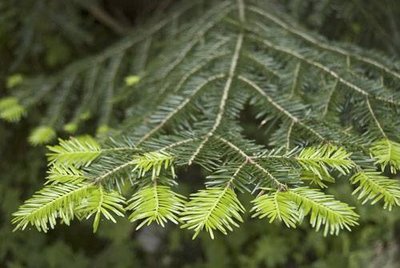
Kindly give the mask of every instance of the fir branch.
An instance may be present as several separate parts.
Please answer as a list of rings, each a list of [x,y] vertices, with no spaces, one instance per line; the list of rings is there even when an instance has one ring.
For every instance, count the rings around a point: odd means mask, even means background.
[[[92,189],[89,194],[87,199],[79,205],[76,209],[79,216],[88,219],[94,214],[93,227],[93,232],[95,233],[99,226],[100,220],[102,216],[108,220],[109,220],[115,223],[117,222],[112,214],[114,214],[121,217],[125,216],[124,212],[125,212],[124,206],[125,202],[125,198],[116,191],[107,191],[101,186]]]
[[[394,77],[400,80],[400,73],[397,72],[389,68],[383,64],[375,60],[364,55],[359,55],[343,49],[342,48],[333,46],[319,40],[294,26],[295,25],[290,25],[282,20],[276,16],[265,10],[263,10],[255,6],[250,6],[247,8],[251,11],[263,16],[284,29],[289,32],[318,47],[322,49],[329,50],[347,57],[356,59],[358,61],[366,63],[381,70]]]
[[[229,1],[223,1],[220,5],[216,7],[211,12],[216,13],[209,17],[206,17],[204,23],[197,24],[202,28],[196,30],[195,36],[192,38],[175,59],[172,63],[170,63],[165,71],[161,74],[161,78],[165,78],[170,73],[185,59],[188,54],[195,46],[199,41],[203,39],[204,35],[210,31],[214,27],[231,11],[233,7]]]
[[[324,145],[317,147],[308,147],[302,150],[296,158],[304,169],[312,172],[322,178],[324,174],[329,174],[327,167],[337,170],[343,174],[348,174],[351,168],[354,167],[354,164],[350,157],[351,154],[347,152],[344,148],[337,147],[332,145]]]
[[[293,115],[288,111],[276,102],[269,96],[255,83],[247,78],[243,76],[239,76],[239,79],[249,85],[261,95],[266,98],[268,102],[272,105],[279,111],[287,117],[294,123],[292,124],[297,124],[299,125],[310,132],[322,141],[326,140],[322,135],[312,128],[301,121],[300,119]]]
[[[342,46],[312,35],[306,30],[293,26],[293,22],[271,13],[275,6],[273,2],[255,2],[248,7],[243,0],[219,1],[205,0],[179,4],[166,19],[159,20],[94,56],[71,64],[54,76],[25,81],[16,86],[15,95],[0,102],[0,117],[9,121],[18,120],[41,99],[45,102],[41,126],[31,133],[30,142],[35,145],[52,141],[62,124],[66,132],[76,132],[81,123],[91,117],[99,130],[106,130],[111,139],[75,138],[60,141],[59,145],[49,146],[49,167],[47,185],[14,214],[15,229],[24,229],[30,224],[44,231],[53,228],[59,218],[67,224],[75,217],[79,219],[93,217],[93,230],[97,230],[101,217],[115,222],[115,216],[124,216],[124,199],[121,186],[129,180],[135,191],[127,206],[131,213],[128,219],[139,222],[137,229],[154,222],[163,226],[170,221],[194,231],[194,238],[204,229],[213,237],[217,229],[225,234],[241,222],[244,209],[235,191],[246,191],[252,194],[261,190],[253,201],[253,217],[282,221],[287,227],[295,227],[308,215],[311,225],[318,230],[324,228],[324,234],[336,234],[342,229],[349,229],[357,224],[358,216],[351,207],[316,189],[298,186],[305,182],[324,188],[335,181],[330,173],[351,176],[350,183],[358,185],[354,193],[365,203],[383,200],[385,209],[399,205],[399,184],[370,167],[364,168],[363,162],[370,162],[370,158],[360,151],[373,141],[369,152],[383,172],[388,166],[393,174],[400,170],[400,144],[388,138],[395,136],[399,127],[391,118],[398,118],[399,95],[396,91],[399,74],[393,64],[374,59],[373,53]],[[175,168],[189,166],[196,163],[207,171],[206,189],[193,193],[187,203],[167,185],[175,185]],[[259,144],[242,137],[246,134],[241,123],[243,110],[256,112],[255,118],[268,127],[267,133],[260,133]],[[121,141],[120,135],[127,136],[127,141]]]
[[[400,206],[400,185],[399,181],[394,179],[390,179],[384,176],[378,172],[374,170],[363,170],[353,175],[350,179],[352,184],[358,184],[358,187],[353,191],[352,195],[358,195],[358,199],[361,199],[363,204],[370,202],[372,205],[378,202],[383,199],[384,205],[384,209],[392,210],[393,206]]]
[[[146,225],[150,225],[153,221],[162,226],[163,226],[169,221],[178,224],[179,222],[178,214],[184,209],[184,197],[172,191],[169,186],[164,186],[153,183],[153,185],[144,187],[134,194],[128,202],[127,210],[133,210],[129,217],[130,222],[140,221],[140,224],[135,228],[138,229]]]
[[[115,175],[124,170],[133,166],[137,165],[137,167],[133,167],[140,170],[139,175],[144,174],[151,170],[152,170],[152,174],[159,174],[159,172],[165,163],[167,163],[166,168],[168,168],[172,162],[173,157],[167,153],[165,151],[175,147],[193,141],[193,139],[188,139],[180,141],[168,145],[154,152],[149,152],[142,156],[138,155],[134,156],[132,160],[126,161],[122,163],[118,163],[118,165],[114,166],[110,169],[103,170],[92,178],[94,184],[98,184],[102,183],[106,180],[111,178]],[[170,169],[174,177],[174,167],[171,165]],[[161,159],[157,158],[157,156],[161,156]]]
[[[242,150],[234,144],[231,142],[221,137],[217,137],[217,139],[221,141],[233,149],[243,157],[246,162],[252,165],[260,171],[265,174],[267,178],[273,182],[275,187],[277,187],[277,189],[284,189],[287,187],[277,179],[265,168],[255,161],[252,157],[248,155]]]
[[[325,73],[335,79],[342,84],[348,88],[366,97],[370,97],[381,101],[388,104],[395,105],[399,105],[399,102],[395,101],[391,99],[383,98],[381,96],[370,93],[348,80],[344,78],[338,73],[326,66],[321,63],[308,58],[295,51],[270,42],[262,39],[258,37],[253,38],[260,42],[266,47],[285,54],[297,59]]]
[[[185,108],[200,91],[204,89],[208,84],[213,82],[218,79],[221,79],[226,75],[222,74],[218,74],[220,75],[216,75],[209,78],[198,86],[198,87],[194,89],[188,97],[183,100],[180,100],[180,104],[166,115],[162,116],[163,119],[152,129],[145,134],[137,143],[139,145],[149,138],[150,137],[159,130],[164,127],[166,123],[178,113]]]
[[[252,202],[254,205],[251,211],[255,213],[253,213],[252,217],[257,217],[261,219],[266,217],[270,220],[269,222],[271,223],[276,220],[283,222],[287,227],[295,229],[300,220],[300,216],[297,204],[286,197],[283,193],[279,191],[275,191],[270,193],[261,195],[255,198]]]
[[[35,194],[22,205],[17,212],[14,213],[12,223],[16,225],[15,230],[19,229],[23,230],[30,224],[35,226],[40,231],[46,232],[55,227],[57,218],[60,218],[67,226],[74,219],[75,213],[74,211],[77,205],[83,201],[88,196],[88,192],[92,185],[87,183],[68,183],[60,185],[59,184],[46,186]]]
[[[47,181],[46,183],[56,184],[61,183],[61,184],[66,183],[78,183],[83,181],[85,177],[84,176],[82,171],[73,166],[71,166],[60,164],[53,164],[48,172]]]
[[[175,177],[175,173],[173,165],[173,161],[174,157],[167,153],[162,151],[157,151],[155,152],[149,152],[139,156],[135,156],[131,163],[131,164],[135,166],[132,172],[135,172],[137,169],[138,177],[143,177],[147,172],[151,171],[153,180],[160,175],[162,168],[166,169],[170,168],[173,177]]]
[[[388,166],[390,167],[390,171],[395,174],[400,168],[400,144],[396,142],[392,141],[388,139],[383,139],[377,141],[373,143],[370,149],[371,154],[376,160],[376,164],[379,164],[383,170]]]
[[[345,228],[349,230],[353,226],[358,225],[357,221],[359,217],[353,210],[353,208],[344,203],[336,200],[331,196],[323,193],[317,190],[305,187],[291,189],[283,193],[283,194],[287,199],[296,203],[300,209],[300,218],[301,218],[310,214],[310,225],[318,231],[324,225],[324,235],[331,234],[338,234],[341,229]]]
[[[316,185],[321,188],[328,188],[328,186],[323,182],[329,182],[334,184],[335,180],[328,172],[323,169],[317,169],[316,173],[312,171],[308,170],[301,171],[300,178],[303,181],[307,182],[311,185],[315,184]]]
[[[94,139],[89,136],[82,136],[80,137],[72,138],[69,140],[65,140],[59,139],[59,145],[51,146],[47,147],[50,152],[46,154],[50,163],[59,163],[67,165],[73,165],[77,167],[87,166],[100,155],[101,149],[98,143]]]
[[[223,234],[227,234],[227,230],[232,231],[232,226],[238,227],[237,221],[242,222],[242,218],[240,214],[244,212],[244,208],[241,204],[233,190],[229,187],[211,187],[207,189],[201,190],[196,193],[191,194],[190,201],[186,204],[185,209],[181,214],[181,219],[184,223],[181,228],[186,228],[194,231],[193,240],[204,229],[209,233],[212,239],[214,239],[214,230],[220,230]]]
[[[189,160],[187,165],[191,165],[196,157],[207,142],[211,136],[212,137],[219,126],[221,124],[223,115],[224,115],[226,103],[235,73],[237,64],[238,64],[239,56],[242,47],[243,39],[243,35],[241,32],[238,36],[235,48],[229,70],[228,78],[227,78],[222,95],[217,116],[216,115],[215,121],[210,131],[205,135],[203,140],[198,147]]]

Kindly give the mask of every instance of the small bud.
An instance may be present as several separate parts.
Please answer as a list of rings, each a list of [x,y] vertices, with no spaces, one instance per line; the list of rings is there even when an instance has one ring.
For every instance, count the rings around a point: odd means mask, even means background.
[[[19,121],[26,111],[25,108],[18,103],[18,99],[14,97],[5,97],[7,98],[0,99],[0,118],[6,121],[11,122],[15,122]]]
[[[125,77],[125,84],[128,86],[133,86],[137,84],[138,82],[139,84],[140,78],[141,80],[140,76],[134,75],[129,76]]]
[[[20,74],[13,74],[7,78],[7,81],[6,88],[10,89],[11,88],[15,87],[19,85],[24,81],[24,77]]]
[[[110,131],[110,127],[108,125],[104,124],[102,125],[100,125],[97,129],[97,134],[100,135],[105,134]]]
[[[16,74],[12,75],[7,78],[6,87],[6,88],[10,89],[15,87],[19,85],[23,82],[24,79],[22,75],[20,74]]]
[[[56,136],[56,132],[55,131],[52,127],[46,126],[40,126],[36,128],[32,131],[32,132],[28,139],[31,144],[35,146],[48,143],[53,140]]]
[[[75,122],[71,122],[69,123],[64,125],[63,129],[65,129],[63,130],[69,133],[74,133],[76,132],[78,128],[78,124],[74,123]]]

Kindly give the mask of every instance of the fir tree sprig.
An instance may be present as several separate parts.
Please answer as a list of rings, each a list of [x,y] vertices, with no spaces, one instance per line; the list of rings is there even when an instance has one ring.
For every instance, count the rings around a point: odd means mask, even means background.
[[[238,227],[238,223],[243,221],[241,214],[244,212],[244,208],[238,199],[234,191],[228,187],[220,188],[222,187],[210,187],[210,188],[191,194],[190,201],[186,204],[185,209],[181,214],[181,220],[184,221],[182,228],[186,228],[194,231],[193,240],[204,229],[210,234],[211,238],[214,238],[214,231],[217,230],[227,235],[227,231],[233,231],[232,226]]]
[[[68,140],[59,140],[59,145],[52,146],[48,146],[49,153],[47,155],[50,164],[57,162],[66,165],[72,165],[78,167],[87,166],[95,159],[100,155],[101,151],[99,144],[92,137],[88,136],[82,136],[80,137],[72,138]]]
[[[18,119],[44,96],[53,101],[47,105],[42,125],[33,132],[30,139],[31,144],[41,144],[51,141],[62,128],[70,132],[76,131],[83,121],[94,115],[97,122],[99,138],[79,137],[59,141],[58,145],[48,147],[49,168],[47,185],[14,213],[16,229],[24,229],[30,224],[44,231],[54,227],[58,219],[67,224],[74,219],[94,218],[93,227],[95,232],[102,218],[116,222],[116,216],[127,216],[131,222],[139,222],[137,228],[154,223],[165,226],[168,221],[194,231],[194,238],[204,229],[213,238],[217,231],[226,234],[243,221],[245,210],[238,192],[254,195],[251,212],[254,217],[283,222],[286,226],[294,228],[308,218],[312,227],[326,234],[336,234],[343,229],[350,229],[357,225],[358,216],[353,207],[308,185],[330,188],[337,178],[347,178],[356,187],[353,193],[365,204],[382,201],[384,208],[390,209],[400,205],[399,182],[382,174],[387,167],[395,175],[400,169],[400,147],[397,141],[399,123],[392,119],[399,117],[400,96],[397,91],[400,80],[400,70],[386,57],[379,57],[373,52],[328,41],[301,28],[276,8],[272,1],[235,0],[219,1],[205,0],[178,3],[170,17],[155,22],[140,33],[135,33],[96,56],[76,62],[56,76],[29,81],[33,91],[23,90],[0,106],[0,116],[9,121]],[[172,189],[175,184],[182,183],[174,171],[193,165],[201,166],[207,178],[206,188],[190,194],[189,201]],[[256,142],[251,140],[243,129],[241,118],[247,108],[254,112],[262,130]],[[71,104],[65,94],[81,99],[67,124],[59,124],[68,115],[63,113]],[[128,183],[132,186],[129,198],[121,186]],[[139,61],[134,53],[137,49],[143,52]],[[175,31],[168,29],[173,24]]]
[[[152,185],[144,187],[136,192],[128,202],[127,210],[132,211],[129,217],[130,222],[141,221],[135,229],[139,229],[144,226],[149,225],[154,222],[164,227],[168,221],[178,224],[179,222],[179,213],[183,210],[185,197],[172,191],[169,186],[158,185],[156,182]]]
[[[388,165],[390,171],[394,174],[400,170],[400,143],[392,141],[388,139],[382,139],[384,140],[379,140],[373,143],[370,149],[372,156],[376,159],[376,163],[380,165],[383,171]]]
[[[393,206],[400,206],[400,184],[398,180],[394,179],[390,179],[384,176],[379,172],[375,170],[364,170],[353,175],[353,176],[350,180],[352,184],[358,184],[358,187],[353,191],[353,195],[358,195],[358,199],[363,200],[363,204],[370,202],[372,204],[376,203],[383,199],[385,209],[392,210]]]

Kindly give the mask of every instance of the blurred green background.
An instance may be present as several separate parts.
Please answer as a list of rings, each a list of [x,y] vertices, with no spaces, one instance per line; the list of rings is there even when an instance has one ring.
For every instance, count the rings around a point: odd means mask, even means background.
[[[397,209],[390,213],[373,206],[358,208],[362,220],[352,233],[343,232],[338,236],[324,238],[322,234],[314,232],[305,225],[297,230],[287,229],[277,224],[270,224],[266,221],[247,219],[240,229],[227,236],[219,235],[212,241],[206,234],[193,241],[190,233],[173,226],[162,228],[151,226],[136,232],[134,225],[122,220],[116,225],[103,223],[98,233],[94,235],[89,222],[75,223],[68,227],[61,225],[47,234],[39,233],[35,230],[12,232],[11,215],[23,201],[42,185],[46,166],[44,147],[30,147],[26,141],[29,129],[40,121],[39,111],[17,125],[0,122],[0,267],[225,267],[400,267],[400,214]],[[101,50],[120,38],[126,32],[155,11],[173,5],[175,1],[163,0],[74,1],[50,0],[26,0],[22,1],[0,0],[0,97],[7,95],[6,84],[12,74],[20,73],[25,76],[50,74],[68,63]],[[379,50],[396,57],[400,57],[400,0],[270,0],[275,2],[305,26],[333,40],[351,42],[366,48]],[[347,183],[339,181],[333,191],[338,198],[344,200],[343,194],[352,191]],[[183,176],[200,176],[195,169]],[[253,131],[257,128],[248,122],[247,131]],[[89,133],[94,127],[87,125],[86,129]]]

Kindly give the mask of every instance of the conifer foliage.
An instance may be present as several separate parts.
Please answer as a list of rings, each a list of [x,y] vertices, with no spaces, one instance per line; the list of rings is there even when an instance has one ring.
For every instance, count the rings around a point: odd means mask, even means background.
[[[242,222],[246,213],[294,228],[305,221],[326,234],[337,234],[342,229],[350,230],[357,225],[358,215],[354,207],[324,192],[321,188],[329,188],[337,179],[346,180],[355,187],[353,194],[364,203],[381,203],[386,210],[400,205],[400,182],[394,176],[400,169],[399,117],[400,97],[400,64],[378,53],[328,41],[309,32],[280,12],[273,1],[240,0],[208,1],[181,1],[162,19],[157,19],[99,54],[72,64],[56,75],[25,80],[13,90],[13,96],[0,101],[0,117],[9,121],[17,121],[28,114],[39,101],[44,102],[47,109],[42,121],[29,139],[34,145],[50,142],[61,131],[73,133],[89,118],[98,121],[97,140],[85,135],[59,141],[58,145],[48,146],[48,175],[45,186],[24,203],[14,215],[15,229],[24,229],[31,225],[45,232],[59,222],[69,225],[73,219],[93,219],[93,231],[97,230],[102,219],[116,221],[117,217],[128,217],[131,222],[139,222],[137,228],[153,223],[162,225],[171,222],[194,231],[194,237],[204,230],[214,237],[216,230],[226,234]],[[185,197],[177,192],[177,184],[184,183],[174,172],[192,165],[201,165],[207,178],[204,188]],[[259,130],[264,141],[258,144],[245,134],[239,115],[250,106],[256,120],[261,122]],[[254,195],[252,204],[242,204],[241,193]],[[264,132],[264,125],[273,130]]]

